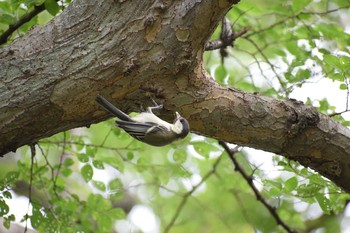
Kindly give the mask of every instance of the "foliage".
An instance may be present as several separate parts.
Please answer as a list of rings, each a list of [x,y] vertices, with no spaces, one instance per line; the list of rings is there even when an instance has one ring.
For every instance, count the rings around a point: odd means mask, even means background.
[[[311,170],[277,155],[266,155],[263,164],[272,164],[267,169],[258,162],[262,153],[244,148],[234,156],[253,181],[245,179],[235,169],[225,150],[213,139],[190,135],[184,140],[162,148],[155,148],[136,141],[115,126],[112,120],[91,126],[89,129],[76,129],[41,140],[37,145],[24,147],[19,150],[20,157],[13,156],[2,162],[0,172],[0,214],[4,219],[4,226],[8,228],[11,221],[30,223],[32,227],[41,232],[111,232],[115,227],[121,232],[137,231],[137,222],[132,221],[132,208],[139,204],[150,208],[158,221],[152,231],[170,232],[234,232],[284,232],[283,228],[276,224],[276,220],[252,192],[252,186],[258,187],[261,197],[276,210],[281,219],[292,228],[306,232],[322,228],[326,232],[342,232],[341,221],[350,221],[344,212],[349,195],[345,194],[329,181]],[[233,7],[227,16],[236,33],[248,26],[252,27],[247,33],[235,40],[233,48],[227,48],[228,55],[222,64],[218,51],[208,52],[204,55],[206,67],[219,84],[284,99],[294,97],[294,92],[308,85],[315,85],[322,80],[328,80],[337,85],[340,93],[346,93],[340,101],[344,102],[344,111],[348,110],[349,43],[350,37],[346,31],[343,18],[348,17],[350,3],[344,0],[326,1],[275,0],[271,1],[246,0]],[[0,2],[0,34],[21,17],[36,6],[44,4],[47,10],[19,28],[12,38],[27,32],[33,25],[46,23],[70,2],[48,0],[32,1],[7,0]],[[16,218],[8,202],[17,195],[28,196],[28,209],[21,219]],[[319,98],[307,97],[305,103],[316,106],[324,114],[334,114],[336,109],[325,96]],[[346,126],[350,122],[340,114],[334,117]],[[219,38],[219,26],[212,39]],[[130,223],[129,228],[123,229],[125,220]]]

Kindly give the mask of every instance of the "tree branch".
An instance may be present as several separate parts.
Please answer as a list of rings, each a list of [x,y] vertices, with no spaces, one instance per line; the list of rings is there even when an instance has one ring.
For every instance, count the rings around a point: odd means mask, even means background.
[[[41,12],[45,10],[45,8],[44,4],[42,4],[38,6],[35,6],[33,10],[26,14],[21,17],[18,21],[13,24],[9,25],[9,27],[5,32],[0,35],[0,45],[6,43],[8,39],[12,34],[15,31],[21,26],[29,21]]]
[[[296,231],[290,228],[279,216],[275,208],[276,207],[271,206],[260,193],[258,189],[256,187],[253,182],[253,178],[247,174],[237,161],[235,157],[235,153],[238,152],[237,148],[233,149],[230,149],[226,142],[222,142],[224,141],[219,141],[219,143],[225,150],[234,165],[234,169],[240,173],[247,182],[253,191],[258,201],[259,201],[265,206],[276,221],[278,225],[281,225],[287,232],[291,233],[295,233]]]
[[[226,40],[222,40],[221,38],[217,40],[209,41],[206,43],[205,48],[206,51],[217,50],[215,49],[225,48],[229,46],[232,46],[234,41],[238,38],[241,37],[251,29],[251,26],[246,26],[248,27],[244,27],[241,31],[234,33],[233,31],[232,34],[231,34],[226,37],[230,39]]]
[[[214,163],[212,168],[202,179],[198,184],[193,186],[191,190],[184,194],[182,200],[178,206],[178,207],[176,210],[174,215],[168,225],[165,227],[164,232],[165,233],[169,232],[175,223],[175,222],[180,214],[180,213],[187,202],[188,198],[207,180],[211,175],[215,174],[217,167],[219,164],[221,160],[222,156],[220,156]]]
[[[25,216],[25,221],[26,221],[25,225],[24,232],[25,233],[28,231],[28,223],[29,209],[32,204],[32,185],[34,169],[34,159],[36,155],[36,153],[35,144],[31,144],[33,145],[30,145],[31,154],[31,158],[30,175],[30,180],[28,188],[28,201],[27,212]]]

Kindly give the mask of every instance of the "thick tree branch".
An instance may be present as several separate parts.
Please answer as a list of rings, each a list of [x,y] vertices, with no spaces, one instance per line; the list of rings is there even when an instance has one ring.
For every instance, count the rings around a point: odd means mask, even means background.
[[[94,98],[99,93],[124,102],[118,106],[127,111],[139,109],[140,105],[146,106],[150,102],[150,98],[143,98],[151,92],[157,97],[160,103],[171,99],[172,103],[166,103],[167,110],[174,110],[183,104],[184,98],[177,94],[188,86],[184,83],[174,83],[178,77],[196,76],[192,73],[196,66],[200,67],[203,46],[220,20],[233,4],[225,0],[215,0],[196,3],[188,0],[170,2],[166,4],[162,1],[151,1],[140,5],[130,1],[107,1],[97,7],[101,3],[95,0],[83,1],[78,0],[69,5],[62,13],[44,27],[36,27],[24,37],[7,46],[2,47],[0,51],[0,64],[2,72],[0,74],[0,129],[1,133],[0,144],[0,155],[16,149],[20,146],[34,142],[38,139],[78,126],[86,126],[106,118],[95,103]],[[175,84],[175,89],[167,88]]]
[[[350,131],[329,117],[319,113],[313,108],[297,101],[282,101],[219,86],[205,71],[202,66],[202,56],[206,42],[217,25],[233,4],[225,0],[195,1],[189,0],[175,1],[147,1],[140,5],[133,1],[119,1],[107,0],[102,3],[96,0],[75,0],[59,15],[43,27],[36,27],[25,36],[0,49],[0,155],[24,145],[31,144],[40,139],[71,128],[88,125],[105,119],[109,116],[94,102],[95,95],[100,94],[114,100],[114,104],[126,112],[138,110],[140,105],[146,106],[151,103],[151,97],[163,104],[165,109],[161,114],[166,119],[172,118],[173,111],[178,111],[188,119],[194,132],[221,140],[268,151],[288,157],[316,170],[333,181],[345,190],[350,192]]]

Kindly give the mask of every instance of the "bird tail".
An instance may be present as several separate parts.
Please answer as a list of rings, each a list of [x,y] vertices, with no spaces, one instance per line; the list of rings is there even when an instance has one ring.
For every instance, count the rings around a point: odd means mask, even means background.
[[[131,118],[126,114],[120,110],[107,100],[103,97],[99,95],[96,96],[96,101],[107,110],[113,114],[121,120],[126,121],[131,121]]]

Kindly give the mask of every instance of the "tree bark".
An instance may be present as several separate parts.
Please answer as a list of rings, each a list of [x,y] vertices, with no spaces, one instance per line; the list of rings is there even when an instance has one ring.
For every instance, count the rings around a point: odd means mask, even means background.
[[[178,111],[188,119],[193,132],[233,143],[276,153],[298,161],[328,177],[346,191],[350,192],[350,148],[350,131],[332,119],[318,112],[313,108],[297,101],[282,101],[219,86],[205,71],[202,66],[202,57],[205,43],[224,15],[235,2],[224,0],[143,1],[141,5],[138,1],[119,1],[75,0],[67,9],[45,26],[32,29],[27,35],[0,49],[0,155],[15,150],[20,146],[34,143],[40,139],[71,128],[89,125],[105,119],[109,116],[95,102],[95,95],[100,94],[113,101],[116,105],[126,112],[137,111],[140,105],[145,106],[151,104],[151,96],[163,104],[166,110],[161,113],[163,118],[170,119],[174,110]]]

